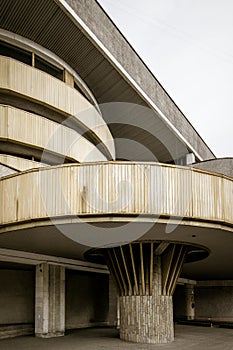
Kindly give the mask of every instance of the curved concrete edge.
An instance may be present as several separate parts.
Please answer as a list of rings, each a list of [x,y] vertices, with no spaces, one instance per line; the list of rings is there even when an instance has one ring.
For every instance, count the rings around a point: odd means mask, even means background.
[[[75,117],[78,123],[86,128],[91,134],[96,135],[97,139],[101,141],[110,155],[111,159],[115,159],[115,147],[112,135],[106,123],[102,117],[86,98],[83,96],[76,90],[63,82],[44,72],[11,58],[3,56],[0,56],[0,69],[1,75],[0,90],[10,93],[18,94],[26,97],[24,98],[38,102],[52,109],[65,113],[66,115]],[[37,84],[33,84],[36,80]]]
[[[144,222],[160,218],[172,223],[172,221],[179,225],[187,224],[191,226],[200,225],[217,228],[224,226],[226,230],[232,231],[233,221],[232,203],[233,197],[233,180],[224,176],[201,171],[193,168],[179,167],[155,163],[101,162],[97,163],[76,164],[34,169],[5,177],[0,182],[1,201],[8,204],[5,209],[4,205],[0,210],[1,226],[19,225],[33,221],[35,227],[37,221],[50,220],[52,224],[58,224],[59,219],[69,218],[73,223],[91,216],[95,222],[103,222],[103,218],[110,216],[110,223],[118,216],[125,218],[130,221],[136,220]]]
[[[17,173],[17,170],[15,169],[14,168],[2,163],[0,158],[0,178],[13,174]]]
[[[31,148],[31,154],[34,155],[34,150],[40,150],[42,153],[42,160],[47,152],[58,155],[65,160],[66,157],[78,162],[93,161],[103,161],[107,159],[99,150],[99,149],[88,140],[74,130],[42,117],[10,106],[0,105],[0,140],[5,140],[9,142],[20,144],[23,148],[24,145]],[[21,127],[23,125],[27,125],[27,128]]]
[[[100,114],[101,114],[98,104],[93,94],[89,88],[86,84],[74,70],[63,60],[55,54],[49,50],[34,42],[26,38],[19,35],[6,30],[0,28],[0,39],[1,39],[13,45],[17,44],[17,46],[21,47],[26,50],[31,51],[50,61],[56,65],[67,70],[74,78],[77,82],[79,87],[89,99],[93,104]]]
[[[165,217],[160,217],[157,215],[143,216],[139,214],[138,216],[132,215],[125,215],[125,217],[109,214],[102,215],[94,215],[90,216],[84,215],[75,215],[61,217],[61,216],[49,218],[45,217],[40,219],[36,218],[35,220],[27,220],[15,223],[4,225],[0,225],[0,234],[19,230],[30,229],[41,227],[45,227],[55,225],[58,229],[64,225],[71,225],[75,228],[79,225],[85,224],[92,225],[96,225],[100,224],[109,228],[109,224],[113,226],[116,224],[123,225],[128,223],[139,224],[149,224],[150,226],[156,224],[160,224],[166,227],[169,225],[189,227],[190,229],[201,228],[210,229],[214,229],[219,230],[225,232],[233,232],[233,228],[230,222],[214,222],[209,223],[201,221],[195,220],[190,219],[189,217],[185,218],[175,218],[171,219],[169,216]],[[191,245],[190,241],[181,241],[184,243]],[[179,240],[174,239],[174,243],[175,241],[182,242]],[[125,244],[125,242],[123,241],[120,243]],[[152,238],[156,240],[156,237]],[[147,238],[144,240],[148,240]]]
[[[221,174],[228,176],[233,178],[233,157],[228,157],[224,158],[219,158],[207,160],[202,162],[198,163],[192,165],[193,168],[205,170]]]
[[[6,154],[0,154],[0,164],[11,168],[17,171],[24,171],[29,170],[35,168],[43,167],[47,167],[49,165],[47,164],[27,159],[26,159],[19,157]]]

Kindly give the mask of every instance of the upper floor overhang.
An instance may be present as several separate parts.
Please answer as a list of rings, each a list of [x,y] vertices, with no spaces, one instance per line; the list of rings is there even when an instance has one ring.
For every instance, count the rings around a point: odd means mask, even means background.
[[[186,154],[192,152],[198,161],[214,158],[214,155],[199,135],[133,49],[111,21],[96,1],[88,2],[84,0],[42,0],[38,1],[8,0],[3,0],[0,5],[1,17],[1,38],[12,36],[11,40],[18,38],[25,38],[49,50],[58,56],[77,72],[93,93],[102,110],[103,116],[107,122],[114,138],[131,140],[143,146],[140,152],[136,151],[129,155],[124,156],[121,151],[122,144],[116,146],[116,158],[146,161],[154,160],[148,154],[147,149],[161,162],[170,162],[182,157]],[[116,113],[112,112],[110,103],[123,102],[124,115],[117,109]],[[149,132],[153,130],[157,130],[156,134]],[[116,103],[112,108],[115,110]]]
[[[204,247],[210,251],[209,258],[194,264],[187,264],[183,272],[198,279],[207,278],[231,278],[232,274],[233,224],[232,197],[233,189],[233,178],[193,168],[156,163],[118,162],[95,162],[97,163],[70,164],[34,169],[4,177],[0,181],[1,203],[5,204],[0,209],[0,241],[1,247],[66,257],[83,259],[86,252],[92,247],[102,247],[117,246],[136,241],[166,241]]]

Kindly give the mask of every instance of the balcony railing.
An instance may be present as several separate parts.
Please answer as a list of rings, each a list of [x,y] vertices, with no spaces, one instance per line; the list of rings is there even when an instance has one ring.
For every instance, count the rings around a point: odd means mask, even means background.
[[[63,113],[67,117],[71,116],[75,118],[77,122],[84,131],[89,130],[91,135],[104,145],[109,159],[115,159],[115,153],[114,142],[108,127],[102,117],[86,98],[75,89],[69,86],[63,82],[44,72],[35,68],[8,57],[0,56],[0,90],[6,93],[10,93],[14,95],[23,97],[24,99],[38,103],[59,113]]]
[[[18,175],[12,175],[0,180],[1,203],[6,203],[0,207],[0,220],[3,230],[12,229],[12,224],[18,227],[25,222],[35,226],[40,225],[41,220],[56,219],[64,220],[64,224],[68,218],[91,217],[100,222],[104,217],[120,217],[124,220],[130,221],[132,217],[138,216],[137,220],[163,220],[182,220],[182,224],[196,226],[194,224],[213,227],[223,227],[227,230],[233,231],[233,180],[227,177],[190,168],[154,163],[107,162],[103,163],[95,163],[67,165],[30,170]]]
[[[13,147],[16,153],[24,155],[26,149],[30,149],[31,156],[37,157],[39,151],[40,152],[40,156],[48,161],[51,159],[51,164],[57,164],[53,159],[59,156],[61,160],[60,161],[67,159],[71,161],[83,162],[88,161],[101,161],[106,160],[105,156],[100,152],[96,146],[72,129],[65,127],[43,117],[12,107],[0,105],[0,140],[3,140],[8,143],[8,151]]]

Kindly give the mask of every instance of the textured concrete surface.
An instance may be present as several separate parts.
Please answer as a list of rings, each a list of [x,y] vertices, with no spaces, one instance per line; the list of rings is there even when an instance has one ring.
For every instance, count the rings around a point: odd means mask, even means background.
[[[65,269],[63,266],[59,266],[46,263],[43,263],[36,266],[36,284],[35,307],[35,332],[38,337],[47,337],[64,335],[65,327]]]
[[[154,258],[152,285],[151,291],[148,283],[144,286],[145,292],[139,280],[139,287],[140,295],[120,296],[120,313],[121,317],[120,326],[120,339],[127,341],[144,344],[165,344],[174,341],[173,312],[173,306],[172,297],[170,294],[164,293],[163,277],[165,273],[163,269],[163,264],[165,260],[167,264],[169,263],[169,258],[164,258],[164,256],[155,255]],[[141,269],[138,273],[139,276],[143,274],[145,276],[150,274],[150,259],[144,264],[143,273]],[[170,282],[169,277],[166,279]]]
[[[26,324],[34,322],[34,291],[35,287],[34,278],[34,271],[15,270],[5,269],[1,262],[0,277],[0,325],[17,324]]]
[[[66,270],[66,308],[65,306],[66,329],[73,329],[89,327],[102,326],[107,324],[108,312],[108,291],[109,275],[92,273],[70,270]]]
[[[165,345],[152,345],[129,343],[121,341],[116,330],[110,328],[96,329],[87,329],[74,331],[70,333],[65,337],[60,338],[46,339],[35,338],[31,336],[25,336],[13,339],[1,340],[0,343],[0,350],[51,350],[83,350],[114,349],[127,349],[144,350],[149,349],[178,350],[218,350],[222,349],[227,350],[232,350],[233,346],[233,329],[210,328],[178,325],[175,328],[175,342]]]
[[[233,158],[221,158],[217,159],[214,159],[195,164],[192,166],[195,168],[203,169],[204,170],[211,171],[223,174],[228,176],[233,177]]]
[[[197,286],[195,289],[196,311],[196,318],[199,319],[206,320],[210,319],[214,321],[233,322],[233,306],[232,302],[233,298],[233,286]],[[233,350],[233,344],[232,347]]]

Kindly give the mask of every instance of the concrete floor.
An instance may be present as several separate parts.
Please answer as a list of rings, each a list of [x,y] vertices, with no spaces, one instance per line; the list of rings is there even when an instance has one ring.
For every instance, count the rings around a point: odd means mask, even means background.
[[[26,336],[10,339],[0,340],[0,350],[74,350],[123,349],[128,349],[143,350],[147,349],[180,350],[209,350],[207,349],[216,350],[233,350],[233,329],[199,327],[182,325],[176,325],[175,329],[176,337],[173,343],[166,345],[139,345],[132,343],[127,343],[122,341],[118,338],[118,334],[116,330],[108,328],[90,329],[78,330],[68,333],[65,337],[49,339],[41,339],[30,336]]]

